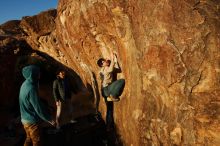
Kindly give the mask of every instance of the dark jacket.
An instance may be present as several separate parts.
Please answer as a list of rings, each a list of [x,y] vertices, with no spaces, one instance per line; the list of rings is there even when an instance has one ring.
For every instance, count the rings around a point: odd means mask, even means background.
[[[70,99],[71,97],[71,92],[70,90],[68,81],[65,79],[60,79],[58,76],[56,80],[54,80],[53,85],[53,96],[56,102],[57,101],[65,101],[66,99]]]
[[[21,116],[21,120],[23,124],[33,124],[39,122],[40,120],[41,119],[48,122],[52,120],[51,116],[45,112],[45,110],[39,98],[38,91],[38,79],[40,72],[40,68],[34,65],[30,65],[23,68],[22,73],[25,79],[26,79],[23,83],[20,89],[19,100]]]

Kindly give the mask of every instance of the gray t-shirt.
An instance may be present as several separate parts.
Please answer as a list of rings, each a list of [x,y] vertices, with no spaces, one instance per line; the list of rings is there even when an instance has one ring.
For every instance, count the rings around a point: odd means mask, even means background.
[[[114,67],[117,68],[119,68],[118,61],[117,63],[117,59],[118,58],[114,57],[111,62],[110,66],[102,67],[100,71],[100,75],[102,82],[102,87],[105,87],[112,83],[113,77],[112,73],[114,69]]]
[[[107,86],[112,82],[112,74],[113,68],[107,67],[103,67],[100,72],[100,76],[102,81],[102,87],[106,87]]]

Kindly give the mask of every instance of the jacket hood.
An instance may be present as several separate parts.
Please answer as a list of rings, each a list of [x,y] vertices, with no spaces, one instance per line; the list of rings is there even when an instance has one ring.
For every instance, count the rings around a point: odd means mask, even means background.
[[[34,65],[31,65],[27,66],[22,69],[22,73],[25,79],[28,80],[33,81],[33,82],[38,80],[39,78],[40,72],[40,68],[38,66]]]

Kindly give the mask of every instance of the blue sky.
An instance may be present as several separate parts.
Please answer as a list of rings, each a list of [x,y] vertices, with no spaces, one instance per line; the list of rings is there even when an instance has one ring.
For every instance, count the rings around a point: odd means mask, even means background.
[[[43,11],[47,10],[51,8],[56,8],[58,3],[58,0],[0,0],[0,24],[1,24],[9,20],[19,20],[24,16],[30,16],[35,15]]]

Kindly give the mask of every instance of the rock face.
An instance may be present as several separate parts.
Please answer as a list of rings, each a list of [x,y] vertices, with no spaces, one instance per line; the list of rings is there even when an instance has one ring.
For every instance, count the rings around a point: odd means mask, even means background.
[[[220,58],[219,54],[220,42],[220,1],[214,1],[184,0],[180,1],[168,0],[156,0],[152,1],[142,0],[66,0],[60,0],[57,11],[53,10],[42,13],[36,16],[23,18],[19,23],[23,37],[33,49],[47,54],[64,65],[73,70],[79,75],[82,81],[77,83],[82,92],[93,91],[95,99],[93,102],[93,106],[99,109],[105,117],[106,109],[105,104],[101,99],[99,73],[99,69],[96,64],[97,59],[101,57],[109,57],[112,50],[117,52],[122,73],[118,74],[118,78],[125,78],[126,84],[120,102],[114,104],[114,118],[118,134],[118,138],[125,145],[137,146],[148,145],[163,146],[176,145],[199,145],[216,146],[220,145],[220,89]],[[7,32],[0,28],[0,35],[4,37]]]
[[[1,109],[0,112],[2,116],[0,119],[0,133],[1,137],[7,134],[5,131],[11,125],[13,121],[20,121],[16,120],[18,116],[20,117],[18,100],[20,87],[24,79],[21,73],[23,67],[29,64],[37,64],[41,69],[42,74],[41,79],[39,85],[40,90],[39,95],[53,115],[55,115],[55,104],[52,93],[52,87],[53,81],[56,77],[55,72],[56,74],[57,69],[65,69],[69,78],[71,86],[74,92],[74,97],[72,102],[74,107],[74,117],[82,116],[95,111],[93,104],[93,98],[92,93],[83,86],[82,82],[76,72],[66,66],[65,65],[65,59],[62,54],[58,49],[58,43],[56,39],[56,31],[55,26],[56,10],[49,10],[34,16],[23,17],[21,21],[19,20],[14,20],[7,22],[0,26],[0,73],[1,77],[0,82],[0,92],[2,95],[0,98],[1,101],[0,106]],[[65,123],[71,118],[70,113],[64,112],[61,123]],[[22,130],[21,124],[16,128]],[[1,140],[0,145],[10,145],[8,144],[4,144]],[[83,89],[83,93],[79,92]],[[15,142],[13,139],[11,142]]]
[[[60,0],[58,7],[58,15],[56,21],[56,29],[60,50],[66,59],[66,65],[72,68],[80,75],[84,82],[93,85],[96,79],[99,86],[94,88],[100,88],[100,82],[98,79],[98,69],[96,62],[99,57],[108,57],[111,50],[117,51],[119,58],[119,62],[122,68],[122,73],[119,77],[124,77],[126,81],[126,85],[120,101],[114,105],[114,116],[116,125],[121,139],[125,145],[219,145],[220,141],[219,137],[220,133],[219,128],[220,99],[219,84],[219,52],[220,42],[219,38],[220,32],[220,23],[219,18],[220,14],[219,5],[220,1],[201,1],[195,0],[191,1],[187,0],[182,1],[164,0],[148,1],[144,0],[110,1],[104,0]],[[105,104],[101,101],[99,108],[105,114]]]
[[[30,52],[31,48],[29,46],[25,41],[25,40],[20,39],[22,38],[22,29],[19,28],[20,21],[10,21],[0,26],[0,68],[1,66],[0,74],[1,78],[0,87],[0,91],[2,95],[1,100],[1,108],[3,109],[6,107],[11,107],[15,106],[17,99],[14,98],[17,97],[19,88],[15,83],[19,84],[17,78],[19,75],[18,70],[16,70],[16,64],[18,57],[24,55],[29,52]]]

